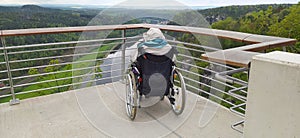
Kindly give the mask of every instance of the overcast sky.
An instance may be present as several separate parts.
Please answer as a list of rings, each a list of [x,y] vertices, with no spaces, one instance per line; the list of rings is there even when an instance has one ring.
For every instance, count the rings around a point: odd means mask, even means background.
[[[299,2],[299,0],[175,0],[178,1],[178,2],[188,6],[218,6],[239,5],[245,5],[264,4],[273,4],[290,3],[295,4]],[[124,2],[126,3],[126,0],[0,0],[0,5],[9,4],[22,4],[20,5],[29,4],[72,4],[91,5],[108,5],[112,6]],[[137,0],[142,3],[147,2],[153,2],[153,0]],[[166,1],[176,1],[174,0],[159,0],[159,2]],[[135,0],[127,0],[127,2],[133,1],[137,1]]]

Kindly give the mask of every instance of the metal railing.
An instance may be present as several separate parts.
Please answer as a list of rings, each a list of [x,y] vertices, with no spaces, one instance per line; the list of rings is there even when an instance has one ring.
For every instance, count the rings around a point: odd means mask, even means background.
[[[97,40],[76,41],[64,42],[49,43],[41,44],[37,44],[18,46],[12,46],[6,47],[4,38],[2,38],[2,42],[5,59],[6,67],[7,68],[0,73],[7,73],[7,77],[0,80],[3,81],[8,81],[10,85],[0,88],[2,90],[10,89],[9,93],[0,95],[0,98],[12,96],[12,100],[10,102],[11,105],[20,103],[16,96],[17,95],[26,94],[41,91],[59,88],[64,87],[73,86],[75,83],[70,83],[59,86],[49,87],[45,88],[41,88],[27,91],[23,89],[23,91],[17,91],[15,94],[15,89],[22,87],[33,85],[65,80],[88,76],[96,75],[106,73],[110,72],[95,72],[93,73],[74,76],[69,76],[62,78],[50,79],[48,80],[36,79],[32,82],[27,82],[34,78],[64,73],[69,73],[74,71],[93,70],[99,66],[97,65],[79,68],[74,68],[66,70],[62,70],[62,68],[68,65],[72,65],[85,63],[90,62],[92,63],[110,59],[106,57],[104,58],[100,58],[84,60],[74,61],[69,61],[71,57],[78,56],[84,56],[101,54],[105,54],[120,51],[118,50],[109,50],[90,52],[86,52],[74,54],[65,54],[72,49],[78,49],[96,47],[96,48],[101,47],[101,44],[95,45],[96,44],[90,45],[88,44],[93,43],[108,41],[115,41],[129,39],[133,39],[129,37],[125,38],[113,38]],[[38,57],[27,59],[20,59],[15,60],[9,59],[9,56],[12,55],[16,57],[20,56],[25,53],[46,52],[53,51],[53,49],[58,50],[64,50],[68,51],[60,55],[48,56],[42,57]],[[56,71],[50,72],[42,72],[38,74],[28,74],[29,70],[33,69],[42,70],[48,67],[60,67]],[[106,45],[114,47],[120,44],[124,45],[132,43],[134,42],[123,42],[125,43],[119,42],[113,42]],[[36,62],[46,61],[42,63],[44,64],[30,66],[30,64],[25,64],[31,61]],[[58,59],[61,61],[60,63],[48,64],[49,60],[50,61],[54,59]],[[24,64],[26,65],[21,65],[15,68],[11,68],[13,64]],[[108,64],[103,66],[111,66],[124,63],[120,63]],[[113,59],[119,58],[121,59],[125,59],[125,55],[118,57],[113,57]],[[87,45],[82,45],[78,47],[74,46],[79,43],[84,43]],[[62,46],[59,48],[53,48],[48,46]],[[17,72],[23,72],[18,75],[11,75]],[[39,47],[44,47],[41,49],[31,49],[33,48],[37,48]],[[12,50],[22,49],[19,51],[12,51]],[[70,44],[73,44],[73,46],[65,46]],[[112,78],[117,76],[111,76]],[[79,81],[77,84],[81,84]],[[86,81],[81,83],[87,83]],[[96,79],[92,81],[97,81]],[[4,90],[0,92],[5,92]]]
[[[98,84],[108,83],[122,79],[123,74],[126,70],[127,65],[131,62],[131,57],[127,55],[128,52],[136,49],[131,47],[141,36],[129,37],[126,36],[126,30],[131,29],[137,29],[155,27],[169,31],[189,33],[214,36],[224,38],[247,42],[257,43],[262,47],[259,47],[255,44],[251,44],[240,48],[240,50],[248,50],[253,51],[256,49],[260,50],[278,46],[287,46],[295,43],[296,40],[273,37],[218,30],[209,31],[205,28],[200,28],[184,27],[184,30],[179,26],[169,26],[137,24],[139,25],[96,26],[86,27],[57,28],[12,30],[7,30],[1,31],[1,41],[2,47],[0,47],[0,55],[4,60],[0,62],[0,74],[1,76],[0,81],[3,85],[0,89],[0,100],[11,96],[10,104],[12,105],[20,103],[18,99],[19,95],[34,94],[36,96],[58,92],[67,91],[74,88],[87,87],[91,83]],[[237,73],[247,75],[248,68],[235,67],[227,64],[225,56],[224,62],[217,62],[208,60],[192,54],[188,55],[181,51],[191,51],[197,55],[204,54],[208,52],[220,51],[220,49],[207,46],[174,40],[168,40],[169,43],[179,51],[177,58],[177,67],[182,73],[187,83],[187,89],[191,92],[201,95],[229,108],[236,114],[243,116],[245,110],[245,106],[247,91],[247,81],[231,76]],[[41,35],[79,32],[88,31],[103,31],[106,30],[117,30],[121,31],[121,36],[115,38],[95,39],[75,41],[51,42],[53,43],[42,42],[38,44],[33,44],[10,46],[6,43],[7,37],[13,37],[27,35]],[[260,40],[264,38],[275,43],[269,43]],[[30,58],[23,58],[27,54],[37,54],[37,56],[26,56]],[[233,128],[243,123],[243,121],[233,124]],[[106,45],[107,49],[101,50]],[[196,64],[201,62],[203,66]],[[84,66],[79,66],[82,64],[88,64]],[[84,51],[89,48],[91,51]],[[75,52],[76,50],[84,52]],[[52,71],[46,71],[47,68]],[[93,58],[85,58],[91,56]]]

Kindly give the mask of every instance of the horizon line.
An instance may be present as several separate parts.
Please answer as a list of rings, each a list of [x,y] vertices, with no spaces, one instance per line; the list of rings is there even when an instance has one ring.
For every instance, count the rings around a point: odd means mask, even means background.
[[[16,6],[33,5],[39,5],[37,6],[44,5],[57,5],[74,6],[101,6],[114,7],[112,6],[121,7],[131,7],[135,5],[129,6],[131,5],[126,6],[110,4],[66,4],[68,3],[64,4],[60,3],[56,4],[46,4],[48,3],[40,4],[29,3],[27,4],[0,4],[0,6]],[[257,3],[259,4],[240,4],[234,5],[236,4],[224,5],[185,5],[183,6],[190,7],[218,7],[235,6],[249,6],[254,5],[252,6],[259,5],[278,5],[289,4],[294,5],[298,3],[273,3],[265,4],[261,4]],[[167,6],[170,7],[177,7],[179,6],[174,6],[170,5],[172,6]]]

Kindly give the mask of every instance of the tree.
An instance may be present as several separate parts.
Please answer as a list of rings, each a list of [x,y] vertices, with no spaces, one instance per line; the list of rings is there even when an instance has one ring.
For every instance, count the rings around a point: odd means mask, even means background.
[[[34,75],[39,74],[39,73],[38,69],[34,68],[30,68],[28,71],[29,76],[30,75]],[[40,76],[36,78],[34,79],[37,80],[41,78],[41,76]],[[40,91],[39,93],[38,91],[39,95],[41,95]]]
[[[28,72],[29,75],[32,75],[39,74],[39,71],[38,70],[34,68],[30,68]]]
[[[57,71],[59,69],[57,65],[55,65],[59,63],[58,59],[52,59],[54,60],[50,60],[49,65],[51,66],[47,66],[44,70],[44,72],[48,73]],[[59,86],[59,84],[57,80],[56,80],[57,78],[56,73],[52,73],[51,75],[51,79],[55,80],[55,83],[57,83],[53,86]],[[57,92],[60,92],[60,90],[61,89],[57,88]],[[48,83],[51,84],[51,82]]]
[[[285,17],[282,21],[272,25],[271,27],[270,25],[270,29],[268,33],[268,34],[278,36],[292,38],[297,39],[298,41],[296,44],[296,49],[297,53],[300,53],[300,42],[299,44],[300,38],[300,15],[299,17],[300,9],[300,2],[296,5],[295,5],[288,9],[289,13],[289,14],[285,16]]]
[[[34,68],[30,68],[28,71],[29,76],[30,75],[34,75],[39,74],[41,73],[37,70],[39,69]],[[37,79],[41,79],[43,77],[39,76],[38,75]]]
[[[239,26],[240,27],[237,21],[232,18],[233,17],[229,17],[224,20],[219,21],[212,24],[212,28],[217,29],[231,30],[235,31],[239,30]]]
[[[43,70],[46,72],[53,72],[58,70],[58,66],[56,66],[54,65],[59,63],[58,59],[53,59],[55,60],[50,60],[49,65],[52,65],[47,67]]]
[[[253,12],[248,14],[239,21],[240,23],[240,28],[238,31],[250,33],[259,34],[267,34],[267,33],[269,30],[269,26],[270,26],[278,22],[278,17],[277,15],[273,13],[273,8],[270,6],[266,11],[262,10],[258,12]]]

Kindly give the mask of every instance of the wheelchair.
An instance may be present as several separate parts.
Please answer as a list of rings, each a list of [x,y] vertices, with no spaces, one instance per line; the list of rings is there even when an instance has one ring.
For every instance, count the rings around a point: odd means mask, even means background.
[[[171,108],[176,115],[180,115],[183,111],[185,107],[186,93],[186,88],[183,76],[176,67],[174,62],[168,57],[164,55],[160,56],[154,55],[146,53],[139,56],[136,61],[131,64],[126,74],[126,109],[127,114],[130,119],[133,120],[135,119],[137,113],[137,109],[141,107],[140,102],[141,96],[150,97],[156,96],[161,98],[161,102],[166,96],[170,102]]]

